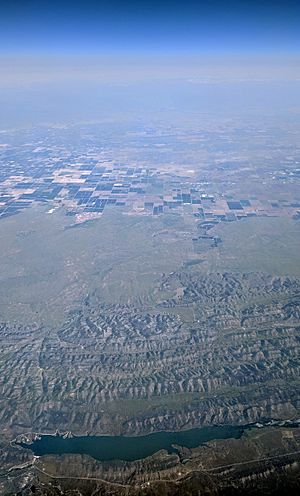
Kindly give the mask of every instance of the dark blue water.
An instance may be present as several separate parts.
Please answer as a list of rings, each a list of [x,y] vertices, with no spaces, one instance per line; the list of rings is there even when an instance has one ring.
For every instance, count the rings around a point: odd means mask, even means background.
[[[213,426],[177,432],[159,432],[144,436],[135,437],[115,436],[86,436],[70,438],[65,439],[60,436],[43,435],[40,439],[35,440],[32,444],[21,443],[22,447],[31,449],[35,455],[40,456],[50,454],[56,454],[56,455],[69,453],[76,454],[85,454],[101,461],[118,460],[132,461],[145,458],[162,449],[166,449],[169,453],[176,452],[176,448],[172,445],[179,445],[189,448],[193,448],[215,439],[238,438],[243,434],[243,427],[225,426]]]

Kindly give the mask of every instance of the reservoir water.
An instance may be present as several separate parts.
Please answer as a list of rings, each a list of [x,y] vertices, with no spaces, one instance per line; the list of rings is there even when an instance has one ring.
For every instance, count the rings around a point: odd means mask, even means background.
[[[244,428],[236,426],[213,426],[211,427],[197,428],[189,430],[177,432],[160,432],[138,437],[116,436],[84,436],[68,438],[64,438],[58,435],[43,435],[30,444],[24,443],[19,443],[22,447],[31,449],[35,455],[40,456],[50,454],[85,454],[101,461],[118,460],[132,461],[145,458],[162,449],[166,449],[169,453],[176,452],[175,444],[189,448],[193,448],[212,440],[219,439],[234,438],[238,439],[242,435]]]

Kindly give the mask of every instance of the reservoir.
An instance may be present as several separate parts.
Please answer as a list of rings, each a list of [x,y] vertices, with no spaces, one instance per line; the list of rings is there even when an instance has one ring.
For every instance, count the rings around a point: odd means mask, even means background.
[[[32,450],[35,455],[40,456],[50,454],[60,455],[61,454],[86,454],[100,461],[118,460],[131,461],[145,458],[162,449],[166,450],[170,453],[176,452],[175,444],[189,448],[193,448],[212,440],[219,439],[233,438],[238,439],[242,435],[244,428],[240,426],[212,426],[177,432],[160,432],[138,437],[116,436],[83,436],[68,438],[64,438],[59,435],[43,435],[30,444],[24,443],[19,443],[23,447]]]

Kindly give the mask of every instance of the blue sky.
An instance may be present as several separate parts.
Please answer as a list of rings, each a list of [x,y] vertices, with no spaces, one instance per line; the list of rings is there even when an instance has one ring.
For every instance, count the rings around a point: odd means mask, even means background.
[[[300,0],[139,0],[51,0],[0,0],[0,87],[29,86],[34,83],[88,81],[129,83],[135,81],[176,80],[191,80],[195,82],[215,81],[300,80]]]
[[[156,1],[84,0],[78,1],[58,0],[0,0],[0,51],[1,55],[18,54],[88,54],[157,52],[162,53],[278,53],[300,53],[300,1],[256,0],[214,0]]]
[[[110,114],[141,109],[145,112],[163,108],[181,108],[218,109],[225,105],[230,115],[234,105],[242,111],[244,107],[294,108],[299,100],[300,62],[300,0],[204,0],[139,0],[72,0],[0,0],[0,122],[4,125],[58,120],[98,118],[106,111]]]

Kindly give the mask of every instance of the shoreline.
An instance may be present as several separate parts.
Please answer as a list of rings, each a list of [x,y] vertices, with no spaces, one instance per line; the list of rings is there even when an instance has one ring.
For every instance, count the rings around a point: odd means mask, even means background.
[[[268,419],[247,424],[216,424],[191,427],[192,428],[177,430],[161,430],[143,434],[130,435],[120,434],[108,434],[104,433],[96,434],[90,434],[74,433],[71,431],[60,432],[58,429],[54,432],[40,432],[30,431],[19,434],[14,438],[9,443],[19,445],[18,438],[25,436],[31,437],[33,436],[37,439],[45,436],[58,437],[66,439],[77,438],[90,438],[94,437],[113,438],[137,438],[146,437],[162,433],[167,433],[171,434],[178,433],[182,433],[194,430],[214,428],[236,428],[245,429],[257,427],[257,428],[272,427],[300,427],[300,418],[298,419]]]
[[[129,461],[134,461],[152,456],[162,450],[166,450],[170,453],[177,450],[176,445],[183,448],[192,449],[203,444],[221,439],[225,440],[231,438],[240,439],[247,430],[258,429],[262,429],[272,427],[285,428],[283,427],[296,428],[300,428],[300,419],[294,420],[277,420],[271,419],[264,422],[259,422],[243,425],[217,425],[201,427],[197,427],[180,431],[161,431],[144,435],[134,436],[84,435],[76,435],[69,431],[61,433],[58,430],[54,433],[25,433],[16,437],[10,442],[11,446],[30,450],[34,456],[39,456],[71,454],[85,455],[102,462],[118,460]],[[100,441],[107,444],[106,449],[111,452],[111,457],[108,458],[101,452],[104,448]],[[139,440],[139,444],[144,442],[145,444],[141,446],[136,445],[132,446],[133,440]],[[60,439],[58,443],[53,449],[53,442],[54,438]],[[216,437],[213,436],[213,429],[216,429]],[[47,448],[47,437],[51,441]],[[176,439],[176,435],[180,435],[181,439]],[[195,438],[188,438],[195,433]],[[221,435],[220,434],[220,429],[225,431]],[[37,449],[32,449],[35,443]],[[121,455],[123,449],[126,455]],[[201,440],[201,433],[205,434]],[[100,442],[99,447],[94,444]],[[116,444],[118,447],[116,451]]]

